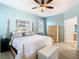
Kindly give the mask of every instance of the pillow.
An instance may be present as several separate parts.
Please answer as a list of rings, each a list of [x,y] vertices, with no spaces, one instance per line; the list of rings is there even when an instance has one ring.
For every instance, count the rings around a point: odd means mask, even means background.
[[[34,32],[25,32],[24,31],[23,36],[29,36],[34,35]]]
[[[25,33],[22,33],[23,36],[26,36]]]
[[[13,33],[13,38],[16,38],[24,36],[21,34],[23,33]]]
[[[25,32],[25,36],[31,36],[33,34],[31,32],[27,32],[26,34]]]
[[[42,33],[37,33],[37,34],[41,35],[45,35]]]

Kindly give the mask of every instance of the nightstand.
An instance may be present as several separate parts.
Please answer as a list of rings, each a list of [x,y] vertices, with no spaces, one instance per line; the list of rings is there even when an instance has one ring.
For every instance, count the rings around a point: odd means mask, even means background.
[[[1,45],[0,51],[2,52],[10,50],[9,49],[9,39],[7,38],[2,38],[0,39]]]
[[[58,46],[47,46],[43,48],[38,51],[38,59],[58,59]]]

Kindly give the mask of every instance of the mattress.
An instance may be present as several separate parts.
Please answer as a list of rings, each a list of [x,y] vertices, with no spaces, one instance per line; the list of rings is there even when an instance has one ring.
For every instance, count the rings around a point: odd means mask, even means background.
[[[37,51],[43,47],[47,45],[52,45],[52,41],[53,41],[51,37],[47,36],[37,35],[34,35],[30,36],[26,36],[13,39],[12,45],[16,50],[17,48],[17,53],[18,59],[22,59],[23,51],[23,44],[24,46],[24,53],[26,57],[29,57]]]

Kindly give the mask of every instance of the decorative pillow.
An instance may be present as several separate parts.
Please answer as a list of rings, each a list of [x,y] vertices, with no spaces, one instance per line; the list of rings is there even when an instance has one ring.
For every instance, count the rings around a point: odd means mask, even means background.
[[[23,33],[23,36],[29,36],[34,35],[34,32],[27,32]]]
[[[31,32],[27,32],[26,34],[25,32],[25,36],[31,36],[33,34]]]
[[[37,34],[41,35],[45,35],[42,33],[37,33]]]
[[[25,33],[25,32],[21,34],[24,36],[26,36]]]

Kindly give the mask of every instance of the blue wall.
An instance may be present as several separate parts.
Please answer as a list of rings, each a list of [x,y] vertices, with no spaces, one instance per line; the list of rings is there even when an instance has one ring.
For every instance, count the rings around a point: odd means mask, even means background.
[[[31,21],[33,22],[33,26],[34,32],[38,32],[38,20],[43,20],[43,18],[38,16],[34,15],[24,12],[17,10],[13,8],[11,8],[7,6],[0,4],[0,35],[2,35],[6,33],[7,33],[7,20],[10,19],[10,32],[11,32],[15,31],[16,27],[16,19],[19,20],[25,20],[28,21],[26,20]]]
[[[56,25],[64,27],[64,14],[59,14],[61,15],[57,15],[49,17],[46,18],[46,29],[48,33],[48,26],[52,26]],[[64,40],[64,30],[62,30],[60,36],[60,37],[61,40],[59,40],[63,42]]]
[[[49,17],[46,18],[47,30],[48,28],[48,26],[57,25],[64,26],[64,15],[62,14],[58,15],[57,15]]]
[[[77,16],[77,20],[78,20],[77,22],[79,22],[79,10],[79,5],[77,5],[75,6],[66,12],[64,14],[64,19],[66,20],[73,17]],[[78,49],[79,47],[79,23],[78,24],[78,30],[77,28],[78,36]]]

